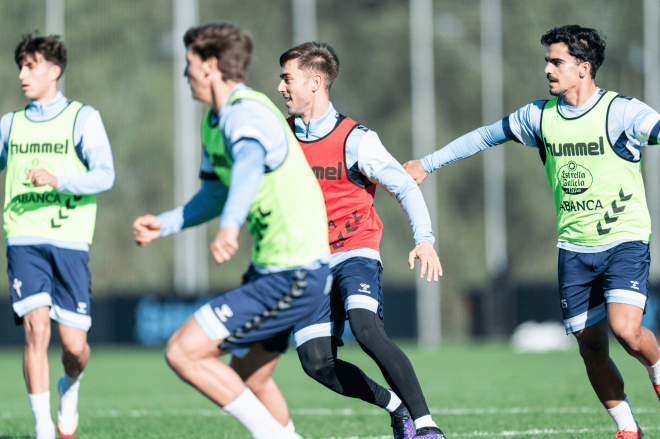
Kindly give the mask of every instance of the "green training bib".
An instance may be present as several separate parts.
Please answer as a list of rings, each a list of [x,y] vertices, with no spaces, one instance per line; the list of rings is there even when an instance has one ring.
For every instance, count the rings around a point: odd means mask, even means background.
[[[83,104],[73,101],[59,115],[49,121],[33,122],[26,117],[24,109],[15,113],[13,117],[8,145],[7,168],[4,213],[4,228],[6,238],[17,236],[35,236],[58,240],[92,243],[96,213],[96,195],[73,195],[60,192],[48,185],[36,187],[26,178],[31,168],[44,168],[53,175],[78,175],[89,171],[76,153],[73,137],[73,130],[76,117]]]
[[[288,152],[283,164],[273,171],[264,174],[256,196],[250,208],[248,215],[249,232],[253,239],[253,261],[260,265],[296,266],[317,260],[329,254],[329,245],[327,239],[327,224],[325,206],[323,195],[314,174],[308,164],[297,140],[277,107],[264,94],[251,90],[239,90],[234,93],[227,105],[232,105],[241,99],[254,100],[266,106],[278,116],[286,133],[288,144]],[[224,185],[229,187],[233,161],[226,149],[222,133],[217,126],[211,126],[211,111],[209,111],[202,124],[202,139],[217,176]]]
[[[607,119],[609,108],[617,93],[605,92],[594,107],[581,116],[571,119],[564,118],[558,111],[558,96],[550,100],[543,107],[541,125],[545,154],[545,172],[553,191],[558,223],[559,241],[588,246],[606,245],[621,240],[632,240],[651,241],[651,223],[647,206],[641,170],[641,160],[632,161],[618,155],[614,149],[608,135]]]

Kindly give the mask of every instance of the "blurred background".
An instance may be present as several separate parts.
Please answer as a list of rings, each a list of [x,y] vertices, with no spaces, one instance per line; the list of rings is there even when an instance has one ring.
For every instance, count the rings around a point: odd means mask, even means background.
[[[198,120],[204,110],[181,91],[183,32],[190,24],[221,20],[237,24],[253,36],[255,48],[246,84],[267,95],[286,113],[284,101],[277,91],[280,54],[308,36],[330,44],[339,56],[342,69],[330,92],[334,108],[377,132],[384,145],[402,163],[421,156],[413,152],[414,136],[432,135],[414,151],[434,151],[467,132],[492,123],[534,100],[548,98],[541,36],[551,28],[571,23],[598,29],[607,37],[606,59],[595,81],[600,87],[644,100],[657,109],[658,17],[657,0],[554,0],[475,0],[427,2],[396,0],[309,1],[305,0],[113,0],[0,0],[0,113],[15,111],[26,105],[12,53],[22,34],[38,29],[43,33],[63,33],[69,59],[62,85],[66,96],[99,109],[113,149],[116,172],[115,187],[99,196],[95,239],[90,251],[93,291],[91,341],[160,343],[207,298],[238,285],[249,262],[251,243],[246,230],[242,231],[239,252],[229,263],[216,267],[206,250],[219,225],[215,219],[187,238],[164,238],[143,249],[133,243],[131,225],[136,216],[170,210],[182,202],[199,184],[195,170],[201,154],[197,125],[178,126],[180,120]],[[561,320],[557,288],[557,232],[552,197],[537,150],[511,142],[492,151],[446,166],[425,183],[425,197],[436,218],[433,225],[444,274],[439,287],[418,296],[414,274],[407,266],[408,253],[414,246],[411,231],[399,204],[380,188],[374,205],[385,226],[380,250],[384,265],[385,317],[387,330],[395,337],[417,338],[419,309],[440,313],[428,344],[464,340],[472,337],[507,336],[523,321]],[[14,328],[6,275],[0,275],[0,343],[22,343],[22,330]],[[413,112],[425,107],[414,102],[415,83],[433,110],[415,114],[418,120],[431,117],[429,124],[413,133]],[[645,323],[655,329],[656,299],[650,300]],[[182,153],[196,161],[184,171],[179,158]],[[657,173],[657,157],[646,165]],[[417,3],[420,23],[411,14]],[[657,288],[660,278],[652,275],[652,286]],[[410,47],[429,49],[415,55]],[[657,193],[647,186],[649,198]]]

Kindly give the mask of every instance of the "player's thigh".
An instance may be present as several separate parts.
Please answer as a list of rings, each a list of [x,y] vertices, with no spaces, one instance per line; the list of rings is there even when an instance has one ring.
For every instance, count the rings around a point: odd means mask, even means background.
[[[226,353],[220,349],[218,341],[212,340],[209,338],[194,316],[193,316],[174,332],[168,341],[166,352],[166,357],[170,363],[184,358],[189,360],[193,360],[220,356]]]
[[[49,255],[45,252],[43,246],[7,246],[7,260],[9,283],[13,310],[17,318],[17,323],[21,323],[23,317],[32,311],[44,307],[50,308],[52,304],[53,278],[52,268]]]
[[[591,254],[578,253],[560,249],[559,254],[558,269],[560,301],[566,333],[575,333],[595,324],[606,317],[605,298],[603,293],[602,278],[594,269],[597,264],[598,256]]]
[[[347,260],[337,266],[333,269],[333,274],[336,279],[336,284],[343,300],[346,312],[352,309],[367,309],[379,315],[382,319],[383,315],[382,278],[382,266],[380,261],[374,259],[362,257],[355,257]]]
[[[54,283],[53,288],[53,305],[51,309],[51,318],[60,324],[68,327],[82,330],[88,332],[92,324],[91,315],[91,278],[88,266],[89,259],[86,251],[66,249],[51,247]]]
[[[608,304],[621,304],[636,307],[643,311],[646,306],[649,288],[648,281],[650,261],[649,245],[640,241],[633,241],[620,244],[612,249],[608,250],[607,267],[603,275],[603,286],[605,291],[604,295]],[[634,310],[630,310],[631,315],[635,314]]]
[[[252,347],[248,353],[242,358],[232,356],[231,362],[231,366],[249,386],[251,382],[260,383],[265,382],[270,378],[280,356],[280,352],[266,350],[263,344],[257,344]]]

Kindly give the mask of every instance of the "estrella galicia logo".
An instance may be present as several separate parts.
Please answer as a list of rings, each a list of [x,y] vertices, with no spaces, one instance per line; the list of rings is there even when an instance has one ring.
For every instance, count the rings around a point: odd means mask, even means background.
[[[564,192],[571,195],[584,193],[589,189],[593,182],[593,177],[590,171],[584,167],[571,160],[565,165],[560,168],[557,175],[558,182]]]

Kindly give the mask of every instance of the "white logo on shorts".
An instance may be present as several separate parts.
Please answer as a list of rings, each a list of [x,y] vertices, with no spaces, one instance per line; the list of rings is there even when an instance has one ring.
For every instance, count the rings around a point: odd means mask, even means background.
[[[372,293],[368,290],[370,287],[370,285],[362,283],[360,284],[361,288],[362,289],[358,289],[358,292],[367,293],[367,294],[371,294]]]
[[[568,308],[567,303],[567,299],[561,299],[561,307],[564,309]]]
[[[228,320],[227,319],[233,316],[233,312],[230,307],[226,304],[224,304],[220,307],[216,307],[215,306],[214,311],[219,319],[224,323]]]
[[[22,285],[22,282],[16,278],[15,278],[13,283],[13,287],[16,291],[20,299],[22,297],[20,289]]]
[[[638,290],[640,289],[636,286],[640,283],[636,281],[630,281],[631,283],[631,288]]]
[[[84,314],[88,313],[87,312],[87,303],[83,302],[78,302],[78,307],[76,311],[79,313]]]

